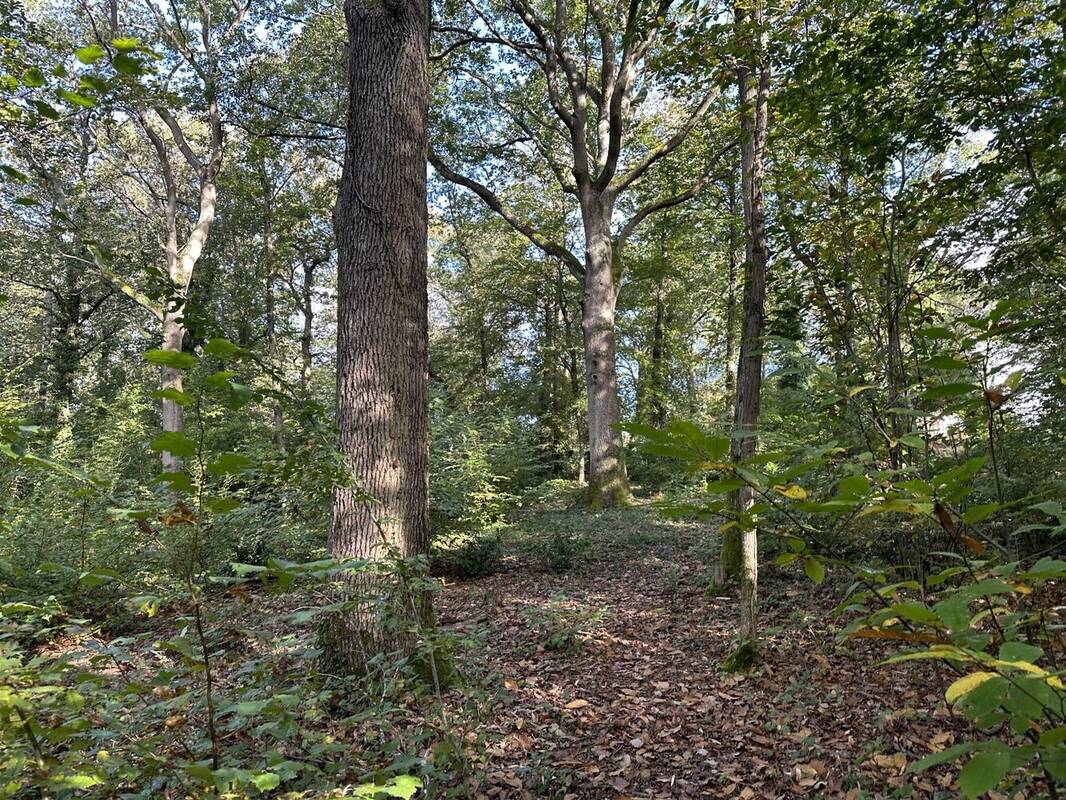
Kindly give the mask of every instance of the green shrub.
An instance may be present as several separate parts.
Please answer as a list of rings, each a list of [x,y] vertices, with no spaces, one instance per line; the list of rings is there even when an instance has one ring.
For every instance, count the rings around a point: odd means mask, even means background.
[[[570,571],[589,549],[590,543],[587,537],[559,531],[555,531],[549,537],[539,540],[534,547],[534,552],[545,561],[550,571],[557,574]]]
[[[494,534],[472,535],[460,534],[449,538],[444,543],[434,543],[431,565],[433,575],[449,577],[458,580],[472,580],[488,576],[498,571],[502,558],[502,546],[499,536]]]
[[[547,607],[532,606],[524,611],[527,623],[536,635],[539,646],[544,650],[556,652],[569,652],[581,647],[592,628],[601,622],[608,611],[607,607],[593,608],[571,603],[563,596],[557,595],[552,597]]]

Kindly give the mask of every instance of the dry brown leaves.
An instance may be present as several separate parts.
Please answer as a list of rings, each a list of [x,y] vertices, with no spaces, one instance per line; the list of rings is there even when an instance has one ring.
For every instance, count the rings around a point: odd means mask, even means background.
[[[439,602],[441,619],[459,630],[472,619],[490,627],[484,667],[502,674],[508,698],[494,712],[490,765],[475,797],[637,800],[700,798],[883,797],[955,797],[953,769],[916,775],[905,771],[909,763],[974,734],[945,708],[936,665],[877,667],[894,643],[859,641],[839,645],[827,617],[834,598],[796,577],[776,576],[766,592],[762,667],[753,676],[721,674],[720,664],[731,648],[737,609],[730,598],[706,597],[702,585],[703,567],[689,554],[693,540],[680,533],[673,544],[645,559],[599,562],[586,571],[561,577],[531,572],[527,563],[477,583],[448,586]],[[610,609],[574,652],[551,652],[538,642],[527,621],[529,607],[546,607],[562,593],[574,603]],[[663,578],[667,568],[675,569],[677,581]]]

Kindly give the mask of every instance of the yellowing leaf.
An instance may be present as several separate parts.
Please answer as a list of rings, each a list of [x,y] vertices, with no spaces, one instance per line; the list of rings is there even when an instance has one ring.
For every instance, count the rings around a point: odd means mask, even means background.
[[[997,677],[995,673],[983,671],[979,671],[964,676],[958,679],[949,686],[945,694],[946,700],[950,703],[954,703],[986,681],[991,679]]]
[[[774,485],[774,490],[791,499],[800,500],[806,499],[808,495],[804,488],[795,484],[789,485]]]

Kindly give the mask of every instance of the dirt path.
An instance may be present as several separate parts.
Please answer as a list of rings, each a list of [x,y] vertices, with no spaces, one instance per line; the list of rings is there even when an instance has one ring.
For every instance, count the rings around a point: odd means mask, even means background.
[[[448,586],[439,601],[441,621],[456,632],[482,630],[484,667],[498,674],[507,689],[489,723],[499,740],[490,747],[489,780],[479,797],[615,798],[792,797],[956,797],[951,771],[915,776],[904,772],[907,764],[968,735],[965,724],[952,718],[943,701],[943,683],[930,665],[877,667],[879,657],[889,653],[867,643],[838,643],[825,622],[835,599],[804,579],[772,572],[763,590],[765,644],[762,667],[749,677],[719,672],[735,633],[733,600],[706,595],[699,529],[660,522],[648,511],[639,509],[581,519],[563,513],[538,515],[527,520],[534,549],[559,534],[589,543],[588,556],[563,574],[548,573],[533,554],[511,558],[505,571],[479,581]]]

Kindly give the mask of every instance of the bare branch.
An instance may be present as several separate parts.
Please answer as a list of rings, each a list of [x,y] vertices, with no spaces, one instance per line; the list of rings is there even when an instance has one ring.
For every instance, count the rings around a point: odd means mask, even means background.
[[[580,261],[564,246],[548,239],[530,225],[522,221],[492,190],[480,183],[449,168],[434,152],[430,151],[429,160],[434,169],[450,182],[463,186],[476,194],[494,211],[533,244],[546,254],[560,259],[567,265],[571,273],[580,281],[584,281],[584,268]]]
[[[190,166],[199,176],[205,168],[203,162],[190,147],[178,122],[171,112],[163,106],[154,109],[170,130],[175,143],[179,150],[183,155]]]
[[[713,102],[720,94],[720,88],[716,86],[707,92],[700,104],[689,116],[681,127],[666,141],[651,150],[640,163],[612,185],[610,189],[616,196],[641,177],[652,166],[659,160],[670,154],[679,147],[706,116]]]
[[[640,207],[623,226],[616,240],[616,248],[621,251],[638,226],[649,216],[655,213],[681,204],[695,197],[712,178],[712,173],[715,166],[725,155],[735,147],[737,143],[731,143],[721,150],[714,156],[701,177],[686,191],[651,201]]]

